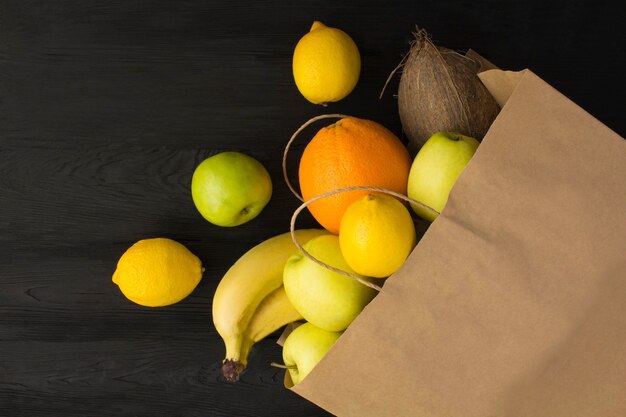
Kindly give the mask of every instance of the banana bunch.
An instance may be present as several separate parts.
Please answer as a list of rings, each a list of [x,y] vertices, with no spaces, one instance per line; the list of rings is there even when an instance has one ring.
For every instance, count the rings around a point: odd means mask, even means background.
[[[247,365],[247,358],[251,348],[255,343],[289,323],[302,319],[301,315],[296,311],[287,298],[283,285],[283,269],[288,258],[297,251],[289,232],[268,239],[252,248],[238,259],[225,274],[218,285],[213,299],[212,314],[215,327],[224,341],[226,353],[222,368],[222,372],[227,380],[232,382],[237,381]],[[304,229],[295,231],[298,242],[303,244],[315,237],[328,233],[324,230],[316,229]]]

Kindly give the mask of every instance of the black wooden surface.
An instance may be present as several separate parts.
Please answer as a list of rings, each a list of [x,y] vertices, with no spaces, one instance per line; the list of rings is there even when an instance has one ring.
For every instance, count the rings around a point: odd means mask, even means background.
[[[325,416],[325,412],[281,387],[283,373],[268,364],[281,358],[275,335],[254,348],[250,369],[237,384],[225,384],[219,373],[224,350],[211,322],[211,298],[220,277],[241,254],[259,241],[287,230],[289,217],[297,205],[281,178],[280,164],[281,151],[292,132],[309,117],[325,112],[340,112],[377,120],[401,135],[394,94],[396,78],[381,101],[377,98],[387,76],[405,52],[415,23],[430,30],[436,42],[459,50],[473,48],[503,68],[520,69],[528,67],[616,131],[624,136],[624,45],[623,14],[599,1],[508,2],[485,0],[447,2],[431,0],[394,2],[280,1],[219,2],[211,0],[157,1],[66,1],[0,0],[0,416]],[[245,152],[260,160],[269,169],[275,186],[273,199],[260,216],[246,225],[227,230],[203,221],[191,202],[189,188],[192,170],[203,158],[225,149]],[[138,307],[125,299],[110,279],[120,254],[136,240],[159,236],[177,239],[201,258],[206,269],[203,280],[191,296],[172,307],[153,309]],[[299,94],[290,75],[293,46],[315,18],[351,33],[361,51],[363,64],[360,83],[350,97],[325,109],[308,103]],[[293,173],[305,139],[300,140],[290,164]],[[301,226],[315,225],[311,218],[304,216]]]

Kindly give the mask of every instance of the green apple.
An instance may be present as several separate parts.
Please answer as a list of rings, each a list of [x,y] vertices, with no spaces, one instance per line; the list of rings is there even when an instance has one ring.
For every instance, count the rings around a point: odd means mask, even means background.
[[[254,158],[239,152],[222,152],[206,159],[197,166],[193,174],[191,184],[191,192],[193,201],[200,214],[207,220],[215,225],[227,227],[238,226],[255,218],[263,209],[270,200],[272,193],[272,182],[269,174],[263,165]]]
[[[458,177],[473,156],[480,143],[476,139],[453,132],[438,132],[431,136],[420,149],[412,164],[409,175],[407,189],[407,195],[411,198],[420,202],[441,213],[448,199],[449,194]],[[411,204],[415,213],[426,220],[433,221],[437,215],[415,204]]]
[[[377,294],[375,290],[351,278],[335,272],[317,264],[298,251],[289,258],[285,265],[283,275],[284,287],[288,298],[296,310],[303,316],[305,320],[327,331],[343,331],[373,298]],[[359,276],[349,266],[341,253],[338,235],[324,235],[313,238],[302,247],[313,257],[331,266]],[[373,279],[362,277],[368,280]]]
[[[285,340],[283,347],[283,360],[288,369],[293,385],[297,384],[305,378],[324,356],[341,335],[341,332],[332,332],[324,330],[310,323],[304,323],[291,332]]]

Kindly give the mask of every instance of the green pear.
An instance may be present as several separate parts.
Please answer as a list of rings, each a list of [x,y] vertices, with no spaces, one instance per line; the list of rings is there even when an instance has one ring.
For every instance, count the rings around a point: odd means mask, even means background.
[[[480,143],[476,139],[453,132],[438,132],[431,136],[422,147],[416,156],[412,164],[409,175],[407,189],[407,195],[411,198],[420,202],[434,209],[438,212],[442,211],[447,202],[450,191],[459,176],[474,154]],[[437,215],[415,204],[411,204],[415,213],[426,220],[433,221]]]
[[[283,275],[284,287],[288,298],[296,310],[303,316],[305,320],[327,331],[341,331],[345,329],[374,297],[378,293],[373,289],[366,286],[351,278],[332,271],[315,263],[298,251],[288,259],[285,265]],[[359,276],[349,266],[341,253],[338,235],[323,235],[310,240],[302,247],[313,257],[331,266]],[[371,282],[371,278],[361,277]]]
[[[283,347],[283,360],[288,369],[292,381],[294,385],[303,380],[320,361],[341,335],[341,332],[330,332],[322,329],[310,323],[304,323],[291,332],[285,340]]]

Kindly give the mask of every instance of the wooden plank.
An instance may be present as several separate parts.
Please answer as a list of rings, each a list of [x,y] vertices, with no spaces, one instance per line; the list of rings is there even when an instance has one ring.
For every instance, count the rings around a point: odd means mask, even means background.
[[[608,59],[623,40],[621,14],[597,2],[504,2],[480,1],[420,2],[250,1],[179,0],[75,1],[0,0],[0,416],[91,416],[238,416],[328,416],[324,411],[282,388],[282,373],[268,365],[281,359],[276,334],[254,348],[250,369],[238,384],[226,384],[218,374],[224,348],[211,323],[211,300],[220,277],[243,252],[266,238],[287,231],[291,213],[299,204],[283,183],[280,165],[283,147],[294,130],[309,118],[322,113],[345,113],[378,121],[402,137],[395,96],[399,77],[394,77],[382,99],[378,98],[385,81],[407,50],[415,24],[428,28],[436,42],[461,51],[472,48],[506,70],[529,67],[623,135],[625,126],[617,88],[623,82],[624,62]],[[251,154],[267,167],[274,182],[273,199],[257,219],[241,227],[225,229],[208,224],[195,210],[188,191],[193,169],[205,157],[229,149]],[[159,236],[177,239],[200,257],[207,271],[192,296],[173,306],[156,309],[141,308],[126,300],[110,280],[119,256],[136,240]],[[310,104],[299,95],[291,75],[291,54],[297,41],[316,19],[343,29],[354,38],[361,51],[363,65],[359,85],[349,97],[324,109]],[[306,130],[289,160],[290,177],[296,182],[298,154],[319,125]],[[309,228],[317,224],[304,212],[298,225]]]

